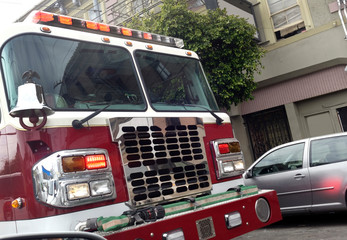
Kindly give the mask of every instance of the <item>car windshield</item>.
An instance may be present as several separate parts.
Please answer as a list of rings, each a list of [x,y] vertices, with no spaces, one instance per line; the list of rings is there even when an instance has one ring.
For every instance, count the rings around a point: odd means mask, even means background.
[[[130,53],[124,48],[100,44],[35,35],[31,35],[27,34],[13,38],[5,45],[1,53],[1,62],[10,106],[11,110],[17,104],[17,88],[25,82],[22,78],[23,73],[29,70],[36,72],[38,76],[32,80],[43,87],[47,104],[55,110],[63,109],[75,110],[100,109],[104,105],[110,105],[107,110],[134,110],[143,111],[146,107],[143,95]]]
[[[200,64],[198,60],[191,58],[158,53],[147,51],[136,51],[135,57],[140,69],[152,107],[156,110],[163,111],[167,110],[174,111],[190,110],[193,111],[205,111],[206,109],[214,111],[218,109],[215,99],[204,75]]]

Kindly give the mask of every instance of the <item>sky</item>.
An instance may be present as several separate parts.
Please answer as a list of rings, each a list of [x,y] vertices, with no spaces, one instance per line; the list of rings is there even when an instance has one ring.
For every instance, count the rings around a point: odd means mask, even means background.
[[[23,15],[37,4],[43,0],[0,0],[0,32],[4,27],[4,26],[13,22]]]

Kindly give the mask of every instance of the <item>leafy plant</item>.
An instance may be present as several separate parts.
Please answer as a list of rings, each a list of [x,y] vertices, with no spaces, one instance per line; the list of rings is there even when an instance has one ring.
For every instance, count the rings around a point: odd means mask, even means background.
[[[225,9],[208,10],[206,14],[199,14],[188,10],[186,0],[163,0],[163,4],[160,12],[156,14],[150,12],[145,15],[134,17],[132,22],[128,23],[128,27],[184,39],[185,48],[194,51],[199,55],[206,74],[219,106],[228,110],[231,104],[236,104],[253,98],[252,93],[256,87],[254,80],[254,72],[259,73],[262,66],[260,60],[264,55],[264,50],[258,46],[254,39],[256,28],[244,19],[237,16],[228,15]]]

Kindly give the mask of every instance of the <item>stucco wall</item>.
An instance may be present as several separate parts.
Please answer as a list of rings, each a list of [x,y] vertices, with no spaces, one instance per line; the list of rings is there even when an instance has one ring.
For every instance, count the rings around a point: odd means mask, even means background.
[[[261,87],[278,82],[296,77],[339,64],[347,64],[347,42],[344,38],[344,34],[341,26],[325,26],[328,30],[317,32],[314,30],[299,34],[289,39],[283,40],[281,41],[293,41],[289,44],[283,44],[283,45],[268,51],[262,61],[263,66],[265,67],[260,74],[255,76],[255,81],[258,82],[259,87]]]
[[[298,109],[299,121],[300,127],[304,137],[311,137],[307,120],[308,117],[325,113],[328,115],[331,122],[330,132],[326,133],[336,133],[342,131],[339,121],[336,109],[347,106],[347,100],[346,96],[347,94],[347,90],[341,90],[341,91],[325,95],[315,98],[310,99],[296,103],[297,111]],[[326,127],[321,125],[321,129]]]
[[[314,27],[318,27],[328,23],[335,20],[339,19],[338,15],[335,11],[335,13],[330,13],[329,6],[330,3],[338,4],[336,0],[308,0],[307,2],[309,6],[311,15],[313,21]]]

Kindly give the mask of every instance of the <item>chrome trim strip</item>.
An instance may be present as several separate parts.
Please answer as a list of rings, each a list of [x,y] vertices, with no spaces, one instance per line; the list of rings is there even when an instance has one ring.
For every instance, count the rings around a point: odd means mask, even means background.
[[[287,195],[300,193],[311,192],[323,191],[328,190],[332,190],[334,189],[333,185],[332,187],[319,188],[315,189],[304,190],[298,191],[287,192],[281,193],[277,193],[278,196],[282,196]]]
[[[321,188],[312,189],[312,192],[323,191],[328,190],[332,190],[336,187],[332,186],[331,187],[327,187]]]

